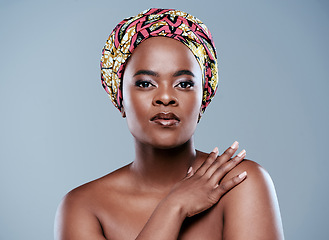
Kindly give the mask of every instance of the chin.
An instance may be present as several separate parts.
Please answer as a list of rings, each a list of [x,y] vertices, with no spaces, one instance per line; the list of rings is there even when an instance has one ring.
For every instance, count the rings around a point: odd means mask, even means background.
[[[178,139],[177,137],[175,138],[160,138],[154,139],[146,144],[158,149],[173,149],[178,148],[181,146],[182,146],[191,140],[192,136],[189,137],[191,138],[184,138]]]
[[[168,150],[177,148],[181,146],[182,145],[184,144],[152,144],[152,147],[159,149]]]
[[[194,132],[190,129],[157,129],[150,128],[148,129],[143,129],[140,131],[131,131],[132,134],[137,142],[139,142],[146,146],[147,146],[160,149],[173,149],[182,146],[191,140],[193,136]]]

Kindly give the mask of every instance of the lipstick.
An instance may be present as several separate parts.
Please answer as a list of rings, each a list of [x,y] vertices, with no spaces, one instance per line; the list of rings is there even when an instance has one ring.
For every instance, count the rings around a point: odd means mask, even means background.
[[[176,126],[180,121],[180,120],[174,113],[170,112],[162,112],[153,116],[150,121],[160,125],[166,127]]]

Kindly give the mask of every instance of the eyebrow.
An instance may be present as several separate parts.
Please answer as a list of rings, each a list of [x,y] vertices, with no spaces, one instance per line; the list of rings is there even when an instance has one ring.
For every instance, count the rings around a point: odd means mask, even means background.
[[[155,72],[150,70],[140,70],[138,71],[133,75],[134,77],[140,75],[146,75],[158,77],[159,76],[158,73]]]
[[[175,72],[173,75],[173,77],[175,77],[183,75],[189,75],[193,77],[195,77],[195,76],[191,71],[187,70],[182,70]]]
[[[146,75],[158,77],[159,75],[158,73],[150,70],[140,70],[138,71],[133,75],[134,77],[140,75]],[[190,71],[188,70],[180,70],[176,72],[173,75],[173,77],[177,77],[183,75],[188,75],[194,77],[196,76]]]

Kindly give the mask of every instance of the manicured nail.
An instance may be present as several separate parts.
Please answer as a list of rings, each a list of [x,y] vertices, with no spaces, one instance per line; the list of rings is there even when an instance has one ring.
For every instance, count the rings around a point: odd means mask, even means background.
[[[246,177],[247,173],[246,171],[245,171],[237,176],[241,179],[242,179]]]
[[[239,143],[236,141],[231,145],[232,150],[233,149],[234,149],[238,148]]]
[[[191,173],[192,169],[192,167],[188,167],[190,168],[188,169],[187,174]]]
[[[246,154],[246,151],[243,149],[237,156],[241,158],[242,156]]]
[[[216,153],[218,155],[219,152],[218,147],[215,147],[212,152]]]

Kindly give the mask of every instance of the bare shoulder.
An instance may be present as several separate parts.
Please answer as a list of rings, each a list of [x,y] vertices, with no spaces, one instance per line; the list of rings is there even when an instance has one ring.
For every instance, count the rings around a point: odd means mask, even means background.
[[[276,198],[276,196],[273,182],[268,172],[262,166],[255,162],[250,160],[244,160],[233,169],[224,177],[223,182],[245,171],[247,172],[247,176],[245,180],[240,184],[233,189],[227,194],[226,198],[235,198],[236,194],[240,196],[243,194],[248,194],[243,197],[254,197],[256,193],[258,197],[259,195],[269,194]],[[231,203],[232,199],[230,199]]]
[[[88,209],[92,211],[93,205],[92,203],[96,201],[100,197],[105,194],[108,195],[108,193],[115,194],[118,189],[125,189],[124,185],[128,185],[126,184],[130,181],[127,181],[127,176],[126,172],[129,165],[127,165],[108,174],[104,176],[84,184],[72,190],[65,195],[60,206],[74,204],[80,205],[80,204],[84,205],[88,204]]]
[[[120,188],[120,183],[123,184],[125,176],[126,166],[111,173],[105,176],[82,185],[72,190],[64,196],[57,210],[55,221],[55,239],[105,239],[103,235],[103,231],[98,218],[97,214],[104,203],[102,201],[104,199],[115,198],[116,192],[116,188]],[[75,230],[79,228],[79,232]],[[103,197],[107,195],[107,198]]]
[[[266,182],[268,183],[272,183],[271,177],[270,176],[266,169],[265,169],[260,165],[254,161],[245,159],[225,176],[224,180],[228,179],[245,171],[247,172],[247,178],[250,180],[247,182],[255,181],[255,183],[257,183],[261,184]]]
[[[280,212],[276,194],[273,182],[268,172],[258,164],[249,160],[244,160],[226,175],[223,181],[225,181],[245,171],[247,172],[247,176],[245,180],[231,190],[222,198],[224,222],[224,239],[283,239],[283,233]]]

